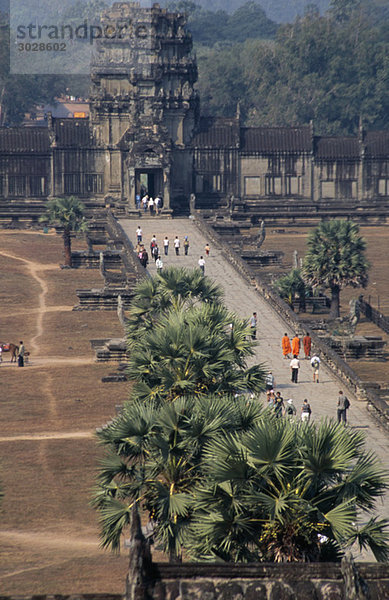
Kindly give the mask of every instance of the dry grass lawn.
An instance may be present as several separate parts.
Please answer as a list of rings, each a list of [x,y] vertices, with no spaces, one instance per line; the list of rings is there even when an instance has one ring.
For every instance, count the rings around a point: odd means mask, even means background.
[[[97,515],[88,505],[101,450],[95,444],[94,430],[115,415],[115,406],[123,402],[128,394],[127,384],[102,384],[101,377],[113,370],[113,366],[96,364],[89,340],[93,338],[120,337],[123,333],[114,312],[88,312],[70,310],[77,303],[76,288],[102,287],[102,281],[98,271],[59,269],[62,258],[62,241],[60,237],[29,232],[0,231],[0,300],[2,309],[0,320],[0,341],[17,343],[21,338],[32,355],[24,370],[9,362],[9,355],[3,354],[4,361],[0,367],[1,395],[0,434],[0,479],[4,494],[1,510],[0,547],[0,593],[9,595],[98,593],[120,593],[124,591],[127,564],[126,551],[118,558],[99,548]],[[73,248],[83,248],[82,242],[76,239]]]

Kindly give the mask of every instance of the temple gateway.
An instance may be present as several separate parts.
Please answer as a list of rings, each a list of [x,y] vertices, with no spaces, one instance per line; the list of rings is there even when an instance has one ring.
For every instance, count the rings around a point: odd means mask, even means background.
[[[8,210],[41,211],[47,198],[65,195],[77,195],[90,207],[111,205],[127,213],[134,211],[136,196],[147,192],[152,196],[161,195],[165,212],[182,212],[188,209],[191,194],[195,195],[197,208],[214,209],[224,205],[260,214],[267,210],[286,210],[293,213],[312,211],[320,215],[324,210],[347,216],[358,211],[386,216],[389,198],[389,131],[365,131],[362,124],[357,137],[324,137],[315,135],[313,126],[291,127],[242,127],[238,108],[232,118],[209,118],[201,116],[199,98],[194,86],[197,79],[196,59],[192,52],[192,40],[184,14],[169,12],[156,4],[147,9],[134,2],[117,2],[102,17],[103,23],[131,26],[132,34],[121,38],[98,40],[91,70],[90,115],[88,119],[48,117],[44,127],[0,128],[0,214],[5,215]]]

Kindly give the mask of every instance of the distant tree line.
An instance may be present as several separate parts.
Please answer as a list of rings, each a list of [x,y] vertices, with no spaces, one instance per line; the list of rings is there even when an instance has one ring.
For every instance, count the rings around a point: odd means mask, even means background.
[[[188,15],[188,28],[191,32],[196,45],[201,44],[212,46],[229,42],[242,42],[248,39],[273,38],[278,28],[277,24],[268,18],[261,5],[252,0],[246,2],[231,14],[224,10],[211,10],[189,0],[170,1],[167,6],[169,10],[184,12]]]
[[[278,23],[285,23],[293,21],[299,15],[303,15],[307,8],[312,5],[311,0],[260,0],[258,2],[269,18]],[[196,3],[210,12],[224,12],[231,14],[238,10],[241,6],[245,4],[245,0],[196,0]],[[322,13],[329,8],[330,0],[315,0],[314,4]],[[166,3],[168,5],[172,4],[168,0]],[[181,0],[182,4],[188,0]],[[163,1],[160,5],[164,5]]]
[[[203,114],[233,115],[239,101],[245,125],[288,125],[307,124],[313,119],[316,131],[325,134],[355,134],[361,115],[367,128],[389,128],[389,13],[387,7],[371,0],[333,0],[327,13],[323,17],[315,7],[291,24],[280,26],[274,41],[250,40],[226,47],[203,48],[198,52],[199,66],[199,87]]]

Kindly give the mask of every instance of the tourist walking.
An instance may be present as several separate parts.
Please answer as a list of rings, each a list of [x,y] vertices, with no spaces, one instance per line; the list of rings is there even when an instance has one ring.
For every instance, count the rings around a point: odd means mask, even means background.
[[[157,245],[157,240],[155,234],[153,234],[153,235],[150,242],[150,249],[152,252],[153,247]]]
[[[275,418],[279,418],[283,415],[285,411],[285,407],[283,399],[280,392],[277,392],[274,401],[274,408]]]
[[[158,256],[156,260],[156,264],[157,272],[159,275],[162,271],[163,267],[163,263],[160,256],[158,254]]]
[[[297,413],[296,408],[293,402],[293,399],[288,399],[290,400],[287,400],[285,411],[285,415],[290,419],[293,419],[296,414]]]
[[[285,333],[282,339],[282,348],[284,359],[288,359],[290,358],[290,354],[292,350],[290,340],[287,334],[288,333]]]
[[[274,408],[275,395],[273,390],[268,390],[267,393],[267,406],[272,409]]]
[[[152,249],[152,257],[153,257],[156,262],[159,255],[159,249],[156,243]]]
[[[169,242],[169,240],[167,236],[166,235],[163,241],[164,251],[165,256],[168,256]]]
[[[141,263],[144,268],[148,268],[147,267],[149,261],[149,257],[147,252],[146,249],[143,249],[140,260]]]
[[[158,196],[157,196],[154,201],[156,214],[159,215],[160,213],[162,202],[161,198]]]
[[[313,370],[313,382],[319,383],[319,377],[320,361],[321,363],[319,356],[315,355],[311,358],[311,359],[310,363]]]
[[[136,231],[137,237],[137,242],[140,243],[142,242],[142,230],[139,224],[138,227]]]
[[[148,201],[148,206],[150,214],[150,216],[153,216],[154,214],[154,201],[152,197],[150,197]]]
[[[202,272],[203,276],[205,273],[205,261],[203,257],[204,256],[200,256],[200,258],[198,262],[199,267]]]
[[[141,198],[139,194],[136,194],[135,199],[135,203],[137,211],[138,210],[140,210],[141,202]]]
[[[293,358],[290,363],[291,373],[291,380],[292,382],[297,384],[298,382],[298,375],[300,366],[300,362],[296,354],[295,356],[294,354]]]
[[[269,371],[265,378],[265,387],[267,391],[269,391],[274,390],[275,386],[275,379],[272,373],[272,371]]]
[[[309,359],[310,358],[311,350],[311,338],[309,334],[306,334],[303,339],[303,347],[304,349],[305,359]]]
[[[185,255],[188,255],[189,245],[189,241],[188,236],[185,236],[184,243],[184,251]]]
[[[205,247],[205,255],[208,257],[210,254],[210,247],[208,243],[207,243]]]
[[[301,410],[301,420],[304,422],[308,422],[310,421],[311,413],[312,413],[310,405],[307,399],[304,399],[303,404]]]
[[[18,366],[20,367],[24,367],[25,348],[22,340],[19,342],[18,357]]]
[[[256,339],[257,329],[257,313],[255,312],[253,312],[253,314],[251,318],[250,319],[250,323],[251,337],[254,341]]]
[[[142,203],[144,212],[147,212],[148,208],[148,202],[149,198],[147,194],[145,194],[142,199]]]
[[[298,358],[298,356],[300,352],[300,340],[297,334],[295,334],[295,336],[292,340],[291,345],[292,355],[296,355]]]
[[[347,397],[347,396],[344,395],[342,390],[340,390],[339,393],[337,405],[337,419],[338,423],[344,422],[343,423],[345,426],[347,422],[347,411],[350,407],[350,403]]]
[[[177,235],[174,240],[174,245],[176,256],[179,256],[180,245],[180,241]]]

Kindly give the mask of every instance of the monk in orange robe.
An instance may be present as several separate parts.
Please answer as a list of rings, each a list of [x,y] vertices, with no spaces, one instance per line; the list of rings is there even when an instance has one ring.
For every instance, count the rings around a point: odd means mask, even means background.
[[[289,358],[289,354],[291,353],[292,349],[289,337],[288,337],[287,333],[285,333],[282,339],[282,348],[284,359]]]
[[[296,334],[291,343],[292,355],[294,356],[298,356],[300,351],[300,340],[297,334]]]
[[[310,358],[311,350],[311,337],[307,334],[306,334],[303,339],[303,344],[305,356],[306,359]]]

